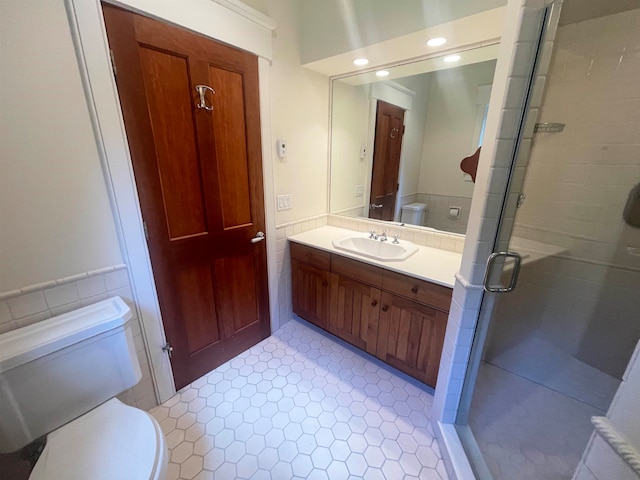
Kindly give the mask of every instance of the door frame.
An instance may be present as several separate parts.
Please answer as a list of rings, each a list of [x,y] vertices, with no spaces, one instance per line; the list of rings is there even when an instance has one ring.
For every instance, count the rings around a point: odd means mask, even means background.
[[[127,266],[157,399],[161,403],[172,397],[176,392],[171,365],[168,356],[162,349],[166,340],[143,224],[129,149],[110,57],[100,0],[64,0],[81,77],[122,254]],[[172,0],[157,0],[150,2],[143,0],[105,0],[107,2],[156,19],[169,22],[250,52],[258,56],[263,178],[267,251],[268,284],[271,322],[277,319],[277,284],[274,179],[272,161],[269,82],[268,78],[272,55],[272,31],[276,28],[273,20],[235,0],[189,1],[193,4],[176,10]]]

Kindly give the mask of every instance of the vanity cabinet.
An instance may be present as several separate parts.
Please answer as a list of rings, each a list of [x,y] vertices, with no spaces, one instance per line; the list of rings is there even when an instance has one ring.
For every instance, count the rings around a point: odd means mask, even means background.
[[[291,243],[293,309],[296,314],[430,386],[435,386],[446,326],[452,290],[448,288],[304,245]]]
[[[330,282],[330,254],[319,250],[293,243],[291,247],[292,267],[292,295],[293,311],[301,317],[324,329],[328,329]]]
[[[447,312],[440,311],[423,304],[386,292],[382,292],[381,310],[378,333],[377,356],[386,363],[431,386],[435,386],[436,382],[448,316]]]
[[[336,255],[332,255],[330,308],[329,331],[344,340],[373,355],[377,355],[378,328],[380,311],[382,276],[382,269],[350,259]]]

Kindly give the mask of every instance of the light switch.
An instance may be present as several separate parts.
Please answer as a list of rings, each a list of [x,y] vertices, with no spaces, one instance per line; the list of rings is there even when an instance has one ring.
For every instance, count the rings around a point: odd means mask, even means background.
[[[281,195],[277,195],[277,209],[278,211],[287,210],[292,208],[292,194],[285,194]]]

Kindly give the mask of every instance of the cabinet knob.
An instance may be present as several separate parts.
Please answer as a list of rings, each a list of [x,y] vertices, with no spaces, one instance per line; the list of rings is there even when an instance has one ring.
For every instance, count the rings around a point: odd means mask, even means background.
[[[371,303],[371,306],[374,307],[378,305],[378,301],[374,299]]]
[[[389,308],[389,306],[387,305],[383,305],[382,307],[382,311],[385,312],[387,312]]]
[[[413,286],[411,289],[411,292],[415,294],[418,292],[418,288],[417,286]]]

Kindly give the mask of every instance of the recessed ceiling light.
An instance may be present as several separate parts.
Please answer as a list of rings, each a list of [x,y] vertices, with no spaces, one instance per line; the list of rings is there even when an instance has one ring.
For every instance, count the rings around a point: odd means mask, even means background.
[[[427,43],[428,46],[433,47],[441,46],[445,44],[447,40],[443,37],[436,37],[428,40]]]
[[[449,56],[445,56],[443,59],[444,62],[451,63],[459,61],[462,58],[458,55],[447,55]]]
[[[358,58],[353,61],[354,64],[358,66],[363,66],[368,64],[369,62],[369,60],[365,58]]]
[[[376,72],[376,76],[381,77],[385,77],[389,75],[390,73],[389,71],[385,70],[380,70]]]

